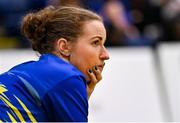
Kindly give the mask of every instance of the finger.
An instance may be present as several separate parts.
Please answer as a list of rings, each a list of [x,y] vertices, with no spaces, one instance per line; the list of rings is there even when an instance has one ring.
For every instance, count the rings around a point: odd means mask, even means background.
[[[94,68],[93,66],[93,71],[96,76],[97,81],[99,82],[102,78],[101,72],[100,71],[96,65]]]
[[[90,70],[89,68],[88,73],[91,83],[93,82],[94,84],[97,80],[95,74],[93,72],[91,68]]]
[[[96,84],[98,80],[97,80],[95,75],[91,69],[90,70],[89,68],[88,73],[90,79],[90,83],[87,85],[91,88],[94,87]]]

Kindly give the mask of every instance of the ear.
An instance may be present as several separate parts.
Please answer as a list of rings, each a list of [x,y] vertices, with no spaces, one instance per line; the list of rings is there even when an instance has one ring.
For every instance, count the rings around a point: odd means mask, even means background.
[[[69,42],[64,38],[60,38],[57,42],[57,49],[61,54],[62,55],[68,57],[70,56],[71,51],[70,42]]]

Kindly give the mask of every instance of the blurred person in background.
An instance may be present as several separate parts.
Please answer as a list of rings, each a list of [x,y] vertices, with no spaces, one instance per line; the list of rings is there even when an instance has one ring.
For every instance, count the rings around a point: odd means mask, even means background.
[[[133,22],[138,29],[141,34],[144,35],[152,40],[156,41],[155,42],[155,44],[159,42],[159,40],[161,40],[162,35],[163,27],[161,23],[163,23],[163,21],[161,17],[161,9],[158,3],[159,0],[156,1],[158,2],[156,3],[152,0],[133,0],[131,4],[132,8],[131,12],[133,17]]]
[[[27,14],[24,18],[22,24],[22,31],[26,37],[30,40],[33,49],[41,54],[38,61],[30,61],[16,66],[4,73],[0,75],[0,122],[40,122],[59,121],[68,122],[73,121],[88,122],[88,100],[96,85],[102,78],[101,74],[106,60],[108,60],[109,56],[104,45],[106,38],[106,31],[101,17],[93,12],[81,8],[71,7],[54,7],[50,6],[38,12]]]
[[[179,42],[180,40],[180,0],[161,0],[162,6],[163,4],[162,9],[162,13],[161,11],[162,17],[163,18],[165,25],[164,23],[165,30],[164,37],[163,41],[170,42],[175,42],[173,41]]]
[[[154,44],[156,45],[162,42],[172,42],[179,41],[180,39],[178,30],[180,30],[178,24],[179,26],[180,8],[180,1],[178,0],[132,0],[132,8],[131,12],[133,17],[133,21],[135,25],[141,33],[152,40],[156,41],[155,42]]]
[[[131,15],[129,14],[130,6],[130,1],[128,0],[75,0],[77,1],[71,0],[50,0],[50,3],[48,3],[52,5],[69,6],[78,6],[83,7],[90,10],[94,11],[102,16],[104,20],[105,25],[107,32],[107,40],[105,44],[107,46],[144,46],[148,45],[148,46],[153,44],[153,41],[141,35],[137,29],[133,24],[131,20]]]
[[[99,1],[93,0],[89,1],[84,0],[84,4],[86,8],[90,9],[99,13],[104,19],[107,32],[107,41],[105,45],[110,46],[149,46],[153,45],[154,41],[142,35],[134,24],[132,20],[131,9],[131,1],[127,0],[97,0]]]
[[[22,15],[28,11],[32,11],[37,10],[45,6],[50,5],[59,6],[57,5],[66,6],[80,6],[91,10],[96,12],[102,16],[104,20],[105,25],[107,32],[107,41],[105,45],[110,46],[150,46],[154,47],[161,42],[172,42],[180,40],[179,35],[179,12],[180,14],[179,5],[179,0],[37,0],[25,0],[27,1],[19,0],[20,1],[14,0],[10,1],[4,0],[0,0],[0,18],[1,16],[0,25],[0,46],[4,46],[1,44],[6,42],[7,45],[9,40],[19,43],[17,47],[29,47],[29,43],[25,40],[19,32],[19,24]],[[1,38],[4,36],[8,38]]]

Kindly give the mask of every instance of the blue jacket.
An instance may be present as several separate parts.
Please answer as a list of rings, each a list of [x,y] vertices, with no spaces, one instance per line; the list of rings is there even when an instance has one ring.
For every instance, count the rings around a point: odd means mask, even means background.
[[[76,121],[87,122],[88,110],[88,99],[86,89],[86,83],[85,76],[77,69],[72,65],[64,61],[58,57],[51,54],[43,54],[38,61],[32,61],[21,64],[14,67],[7,72],[0,75],[0,121],[4,122],[6,121],[11,122],[15,121],[20,122],[24,121],[37,122],[44,121],[42,122],[55,121],[64,121],[62,122]]]

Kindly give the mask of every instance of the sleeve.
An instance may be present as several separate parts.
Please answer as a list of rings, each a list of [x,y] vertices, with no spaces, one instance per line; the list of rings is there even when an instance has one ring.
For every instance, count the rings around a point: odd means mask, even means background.
[[[78,77],[71,77],[61,82],[52,89],[44,96],[42,101],[45,112],[50,122],[51,121],[73,122],[87,122],[88,120],[88,99],[86,89],[86,87],[82,78]]]

